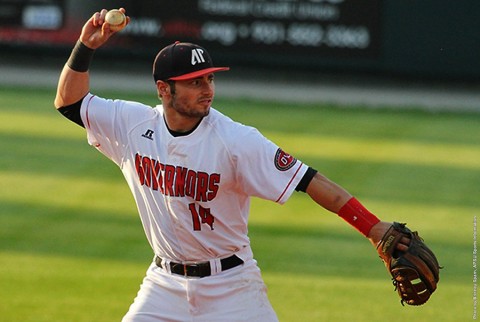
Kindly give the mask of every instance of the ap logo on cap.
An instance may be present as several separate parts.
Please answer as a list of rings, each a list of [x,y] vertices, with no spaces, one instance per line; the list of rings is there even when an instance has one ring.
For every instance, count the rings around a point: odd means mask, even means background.
[[[204,48],[196,44],[176,42],[167,46],[160,51],[155,58],[153,66],[153,76],[156,83],[159,80],[174,80],[172,81],[193,79],[205,75],[216,72],[229,70],[229,67],[215,67],[209,54]]]
[[[205,63],[205,60],[203,55],[204,51],[203,50],[199,48],[194,48],[196,49],[192,49],[192,53],[191,62],[192,65],[196,65],[198,63]]]

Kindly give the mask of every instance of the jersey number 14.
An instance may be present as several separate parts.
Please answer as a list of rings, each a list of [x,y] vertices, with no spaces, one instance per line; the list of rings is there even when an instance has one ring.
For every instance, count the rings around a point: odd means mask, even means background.
[[[198,209],[197,211],[197,206],[194,202],[189,204],[189,209],[191,213],[193,222],[193,227],[194,231],[201,231],[201,224],[207,224],[210,226],[211,230],[214,230],[213,224],[215,219],[213,215],[211,214],[210,209],[211,208],[205,208],[199,205],[198,204]]]

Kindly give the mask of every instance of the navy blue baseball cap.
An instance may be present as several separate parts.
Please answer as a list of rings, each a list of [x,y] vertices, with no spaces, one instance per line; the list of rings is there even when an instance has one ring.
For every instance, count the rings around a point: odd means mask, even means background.
[[[165,47],[158,53],[154,61],[153,68],[153,76],[155,81],[162,80],[162,81],[171,80],[186,80],[196,78],[208,74],[216,72],[229,70],[229,67],[215,67],[209,54],[203,47],[190,43],[178,42],[178,41]]]

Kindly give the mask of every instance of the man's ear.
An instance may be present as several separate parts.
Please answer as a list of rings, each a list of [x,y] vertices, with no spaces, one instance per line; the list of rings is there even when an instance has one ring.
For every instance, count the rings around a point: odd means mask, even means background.
[[[156,82],[157,92],[159,97],[164,97],[164,96],[169,94],[170,93],[169,88],[169,84],[166,82],[159,80]]]

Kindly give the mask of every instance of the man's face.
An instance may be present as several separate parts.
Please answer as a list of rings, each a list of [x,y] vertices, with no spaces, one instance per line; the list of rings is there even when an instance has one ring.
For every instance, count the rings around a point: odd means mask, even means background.
[[[180,116],[190,118],[200,118],[209,114],[210,109],[215,92],[214,78],[214,74],[208,74],[198,78],[180,81],[175,81],[173,85],[170,85],[170,89],[168,97],[164,97],[164,103],[166,103],[167,107],[176,111]]]

